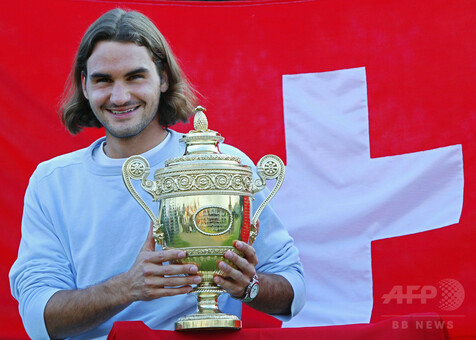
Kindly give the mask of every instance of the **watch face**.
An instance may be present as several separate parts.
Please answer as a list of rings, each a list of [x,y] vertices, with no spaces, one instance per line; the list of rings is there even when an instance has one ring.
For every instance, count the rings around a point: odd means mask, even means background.
[[[250,297],[250,298],[254,299],[257,295],[259,290],[259,285],[255,283],[252,287],[249,295]]]

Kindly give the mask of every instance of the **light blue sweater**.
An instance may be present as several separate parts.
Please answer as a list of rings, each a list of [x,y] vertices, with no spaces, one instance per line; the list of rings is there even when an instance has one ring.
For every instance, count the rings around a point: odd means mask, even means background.
[[[44,318],[44,309],[51,296],[59,290],[81,289],[104,281],[129,269],[134,262],[145,240],[150,224],[149,218],[123,185],[120,162],[112,162],[108,165],[99,164],[93,154],[105,139],[100,139],[87,148],[60,156],[40,164],[32,176],[26,191],[22,224],[22,238],[17,259],[10,271],[11,294],[19,301],[19,310],[27,333],[33,339],[48,339]],[[300,311],[304,303],[305,291],[302,267],[293,241],[269,205],[260,216],[260,233],[254,245],[259,259],[258,271],[279,274],[285,277],[293,287],[295,296],[292,307],[292,315],[279,317],[285,321]],[[177,318],[196,311],[196,298],[192,293],[145,302],[135,302],[100,326],[77,337],[87,339],[106,337],[115,321],[128,320],[141,320],[153,329],[172,329]],[[145,155],[152,168],[151,174],[164,165],[164,160],[183,155],[185,146],[177,141],[182,134],[172,131],[159,152]],[[219,300],[221,311],[241,316],[241,303],[223,293]],[[254,167],[248,157],[235,148],[224,144],[220,146],[222,153],[240,156],[243,163]],[[157,203],[153,203],[149,195],[145,191],[143,197],[152,209],[157,211]],[[264,193],[260,192],[255,197],[253,208],[257,208],[264,198]]]

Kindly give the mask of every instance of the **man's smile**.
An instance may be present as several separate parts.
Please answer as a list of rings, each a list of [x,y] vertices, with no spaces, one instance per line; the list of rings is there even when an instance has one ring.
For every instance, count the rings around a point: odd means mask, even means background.
[[[139,105],[132,107],[116,108],[118,107],[110,108],[105,108],[107,111],[115,115],[123,115],[134,112],[135,111],[141,106]]]

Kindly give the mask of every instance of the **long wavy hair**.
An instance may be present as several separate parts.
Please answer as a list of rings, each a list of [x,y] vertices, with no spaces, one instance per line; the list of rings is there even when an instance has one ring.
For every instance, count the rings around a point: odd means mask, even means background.
[[[166,71],[169,85],[166,92],[161,94],[158,111],[159,123],[166,128],[180,121],[187,121],[192,114],[196,99],[195,92],[178,65],[176,59],[165,39],[155,25],[143,14],[133,11],[125,11],[118,8],[105,13],[88,28],[80,44],[62,101],[60,111],[62,122],[71,134],[77,134],[85,127],[103,127],[92,111],[88,101],[84,96],[82,89],[81,74],[87,74],[87,62],[97,43],[103,41],[132,42],[145,47],[151,52],[152,59],[156,66],[159,73]]]

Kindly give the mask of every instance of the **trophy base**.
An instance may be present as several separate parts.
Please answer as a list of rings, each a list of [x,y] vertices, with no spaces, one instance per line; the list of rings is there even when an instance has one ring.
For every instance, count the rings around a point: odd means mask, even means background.
[[[224,329],[235,330],[241,329],[241,320],[237,316],[223,313],[196,313],[194,314],[190,314],[179,318],[175,325],[175,330],[178,331],[194,330],[219,329],[226,330]]]

